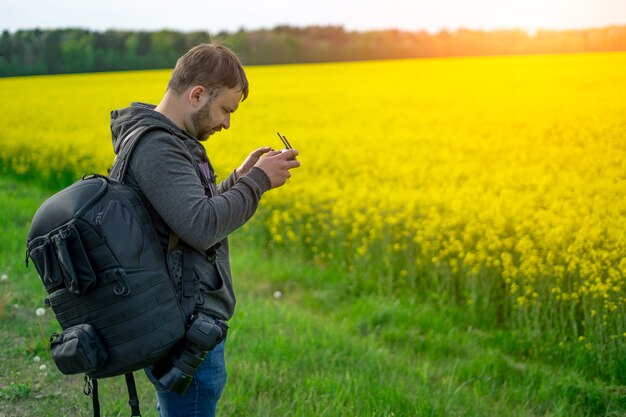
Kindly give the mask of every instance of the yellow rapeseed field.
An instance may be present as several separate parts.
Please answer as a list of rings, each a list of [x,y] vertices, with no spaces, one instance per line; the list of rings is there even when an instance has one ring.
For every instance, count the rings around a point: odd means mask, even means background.
[[[338,265],[350,271],[356,290],[395,294],[426,291],[440,294],[467,305],[468,312],[489,312],[495,320],[546,335],[564,349],[574,346],[607,363],[626,350],[626,298],[626,53],[435,59],[257,67],[247,68],[251,86],[250,96],[233,116],[231,129],[211,137],[205,147],[222,178],[253,149],[262,145],[280,146],[276,131],[283,133],[301,153],[302,168],[295,172],[287,187],[267,194],[257,218],[248,227],[252,240],[325,264]],[[0,79],[0,161],[2,169],[42,181],[67,183],[87,172],[104,171],[112,160],[108,123],[109,111],[134,101],[157,102],[165,89],[169,70]]]

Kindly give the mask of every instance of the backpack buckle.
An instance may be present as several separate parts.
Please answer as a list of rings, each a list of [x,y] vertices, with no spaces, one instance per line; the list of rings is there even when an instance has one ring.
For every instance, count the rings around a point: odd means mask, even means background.
[[[115,271],[116,281],[113,288],[114,294],[120,296],[128,296],[131,292],[130,287],[126,280],[126,274],[124,269],[116,269]]]

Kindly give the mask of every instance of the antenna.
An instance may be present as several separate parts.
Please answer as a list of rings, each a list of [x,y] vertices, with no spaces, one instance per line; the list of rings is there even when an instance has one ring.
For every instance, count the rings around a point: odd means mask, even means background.
[[[277,134],[280,138],[282,142],[283,142],[287,149],[293,149],[292,147],[285,136],[282,136],[278,131]]]

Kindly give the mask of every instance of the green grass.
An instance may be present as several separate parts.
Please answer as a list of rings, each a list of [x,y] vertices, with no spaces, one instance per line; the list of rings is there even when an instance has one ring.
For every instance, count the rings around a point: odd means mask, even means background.
[[[526,354],[524,337],[497,327],[479,328],[461,308],[434,297],[386,297],[355,292],[345,273],[313,266],[256,248],[238,245],[236,234],[233,240],[233,266],[238,296],[237,311],[232,321],[226,350],[229,378],[219,409],[221,416],[589,416],[626,416],[626,388],[585,378],[572,367],[554,366]],[[43,305],[45,293],[33,268],[24,269],[25,238],[30,218],[46,195],[45,191],[22,182],[0,177],[0,219],[4,231],[0,244],[0,273],[9,277],[0,284],[0,416],[91,416],[91,401],[83,393],[82,376],[67,377],[57,371],[48,353],[47,336],[58,327],[49,310],[44,317],[36,317],[35,310]],[[100,381],[103,416],[129,416],[123,377]],[[149,382],[139,371],[136,375],[143,416],[155,416],[155,395]]]

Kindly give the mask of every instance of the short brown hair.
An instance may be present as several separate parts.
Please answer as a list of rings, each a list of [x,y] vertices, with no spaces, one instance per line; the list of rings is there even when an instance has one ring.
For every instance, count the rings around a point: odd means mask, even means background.
[[[242,91],[242,101],[247,98],[249,90],[248,81],[241,63],[234,53],[226,47],[210,44],[200,44],[190,50],[178,60],[172,74],[168,87],[179,94],[183,93],[187,88],[197,85],[203,86],[209,90],[222,87],[233,88],[239,87]]]

